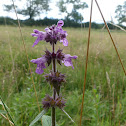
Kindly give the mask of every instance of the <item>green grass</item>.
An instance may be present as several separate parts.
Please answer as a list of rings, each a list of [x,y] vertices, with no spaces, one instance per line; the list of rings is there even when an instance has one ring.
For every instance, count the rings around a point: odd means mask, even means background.
[[[118,59],[114,48],[108,34],[106,30],[94,30],[94,28],[91,32],[91,37],[89,57],[88,66],[87,76],[85,97],[83,113],[82,122],[82,126],[122,126],[126,125],[126,84],[126,78]],[[38,111],[36,99],[30,74],[26,56],[19,32],[18,27],[4,26],[0,26],[0,87],[0,94],[6,104],[9,108],[12,114],[12,116],[18,126],[28,126],[33,119],[38,115],[39,111]],[[79,121],[80,115],[80,111],[82,98],[82,94],[84,78],[86,54],[88,31],[88,29],[63,28],[68,32],[68,36],[69,46],[65,47],[59,42],[56,49],[60,48],[64,48],[63,53],[69,53],[72,55],[78,55],[78,59],[73,62],[75,68],[74,70],[70,67],[68,67],[57,65],[57,69],[61,72],[66,74],[66,78],[67,82],[65,84],[62,88],[62,94],[67,101],[65,109],[67,113],[71,116],[77,125]],[[32,46],[35,38],[31,37],[30,35],[34,29],[44,30],[44,27],[22,27],[23,36],[24,38],[29,60],[39,57],[44,54],[44,51],[47,47],[51,52],[51,46],[43,42],[39,42],[39,44],[33,48]],[[40,105],[41,106],[42,99],[48,92],[51,96],[52,92],[49,85],[44,80],[43,75],[38,75],[34,72],[36,68],[35,64],[30,63],[33,74],[33,77],[35,84]],[[123,62],[125,69],[126,67],[126,58],[125,54],[126,48],[126,34],[121,31],[112,31],[112,35],[118,48],[119,53]],[[62,111],[56,108],[56,116],[57,121],[60,126],[72,126],[74,125]],[[10,124],[1,116],[0,116],[0,126],[6,126]],[[49,73],[51,66],[44,71],[47,73]],[[35,124],[37,126],[41,125],[41,121]],[[108,73],[109,78],[107,81],[106,73]],[[46,114],[50,115],[50,111]],[[2,110],[2,105],[0,107]]]

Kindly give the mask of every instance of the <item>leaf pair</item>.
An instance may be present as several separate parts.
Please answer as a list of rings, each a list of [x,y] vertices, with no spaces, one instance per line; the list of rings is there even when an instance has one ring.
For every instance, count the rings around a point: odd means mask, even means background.
[[[50,116],[43,115],[49,110],[47,109],[42,110],[44,111],[40,111],[42,112],[38,114],[35,119],[31,122],[29,126],[33,126],[38,120],[42,118],[42,120],[43,126],[51,126],[52,124],[51,125],[52,121],[52,120]],[[73,123],[74,121],[72,119],[65,110],[62,109],[62,110]],[[56,126],[58,126],[57,123]]]

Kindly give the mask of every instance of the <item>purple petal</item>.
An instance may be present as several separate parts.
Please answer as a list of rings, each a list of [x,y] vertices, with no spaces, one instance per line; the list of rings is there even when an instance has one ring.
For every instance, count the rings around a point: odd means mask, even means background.
[[[46,33],[47,32],[50,32],[50,29],[49,28],[45,28]]]
[[[43,66],[37,65],[36,72],[38,74],[42,74],[44,71],[42,67]]]
[[[77,59],[79,57],[77,56],[71,56],[72,59]]]
[[[58,21],[57,25],[58,27],[62,27],[64,24],[65,23],[61,20],[59,21]]]
[[[39,34],[40,31],[36,29],[34,29],[33,32],[37,34]]]
[[[59,41],[64,43],[63,44],[64,46],[68,46],[68,40],[65,38]]]
[[[76,56],[72,56],[69,54],[65,54],[64,57],[63,61],[61,62],[64,63],[65,66],[72,66],[73,70],[74,68],[74,67],[72,63],[72,59],[76,59],[78,57]]]
[[[47,62],[45,56],[43,56],[43,57],[31,60],[31,62],[32,62],[36,64],[37,64],[36,73],[41,74],[44,72],[43,69],[46,68],[45,63]]]
[[[46,58],[44,56],[36,59],[34,59],[30,61],[36,64],[38,64],[45,63],[46,62]]]
[[[34,37],[37,37],[38,35],[34,33],[32,33],[30,34]]]
[[[39,40],[40,42],[39,38],[37,38],[34,43],[32,47],[33,47],[38,44]]]
[[[70,61],[63,61],[64,65],[67,66],[72,66],[72,62]]]

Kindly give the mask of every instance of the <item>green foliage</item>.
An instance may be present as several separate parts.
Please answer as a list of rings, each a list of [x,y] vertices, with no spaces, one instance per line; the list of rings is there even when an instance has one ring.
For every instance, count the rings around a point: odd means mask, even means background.
[[[116,15],[115,18],[117,18],[119,24],[125,23],[126,21],[126,0],[123,5],[118,5],[115,11]]]
[[[84,103],[84,108],[82,120],[82,125],[91,126],[112,126],[125,125],[126,119],[126,78],[124,74],[121,66],[110,39],[106,30],[97,30],[92,29],[91,36],[90,48],[88,66],[86,86],[85,96]],[[19,32],[17,27],[7,26],[7,28],[4,26],[0,26],[0,62],[0,94],[11,112],[12,117],[17,126],[28,126],[35,118],[39,112],[36,99],[31,77],[30,76],[27,60],[22,42],[20,36]],[[63,52],[68,53],[79,55],[77,61],[73,61],[74,70],[70,67],[61,66],[57,65],[58,70],[63,72],[66,76],[66,82],[63,89],[61,87],[62,93],[66,100],[66,106],[64,109],[70,116],[75,122],[75,126],[77,126],[78,122],[80,118],[80,111],[82,99],[82,94],[84,79],[85,66],[86,52],[88,31],[87,29],[73,28],[64,28],[68,33],[69,48],[64,48]],[[45,46],[45,42],[40,42],[36,47],[32,48],[32,45],[35,38],[30,36],[34,28],[35,27],[22,27],[22,30],[25,42],[29,60],[39,57],[45,53],[41,50],[47,49],[51,50],[49,43]],[[42,98],[44,98],[46,93],[53,94],[50,91],[50,86],[44,81],[44,77],[42,75],[38,75],[34,72],[36,68],[35,68],[34,64],[31,64],[31,68],[36,89],[40,108],[42,112],[42,103],[41,105]],[[121,31],[112,30],[112,34],[114,39],[115,39],[118,50],[122,60],[125,68],[126,68],[125,45],[126,34]],[[74,124],[60,109],[56,109],[56,120],[59,126],[73,126]],[[0,115],[0,126],[8,126],[8,122]],[[39,120],[34,124],[37,126],[41,126],[41,121]],[[45,27],[37,27],[37,29],[43,31]],[[106,71],[108,74],[110,82],[108,81],[106,75]],[[59,43],[56,50],[62,45]],[[50,116],[50,109],[47,113],[48,116]],[[3,114],[2,106],[0,109]],[[45,70],[45,73],[48,73],[48,70]],[[10,50],[11,47],[12,53]]]
[[[85,2],[81,2],[81,0],[61,0],[58,2],[58,6],[61,13],[65,13],[68,15],[64,18],[66,18],[66,20],[71,20],[71,19],[77,23],[79,23],[83,20],[83,16],[81,15],[82,14],[77,11],[87,8],[88,6]],[[72,10],[70,13],[67,8],[70,6],[68,5],[71,5],[72,3]]]
[[[16,5],[17,10],[17,13],[25,16],[29,16],[29,19],[33,19],[34,17],[38,15],[43,11],[45,10],[46,12],[49,11],[49,4],[50,0],[26,0],[25,3],[25,4],[22,9],[19,9]],[[13,5],[4,5],[5,9],[5,11],[9,11],[13,10]]]

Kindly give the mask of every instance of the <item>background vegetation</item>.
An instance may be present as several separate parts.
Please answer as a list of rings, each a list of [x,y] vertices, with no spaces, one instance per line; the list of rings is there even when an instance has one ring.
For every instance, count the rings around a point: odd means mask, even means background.
[[[126,124],[126,78],[124,73],[122,69],[112,43],[106,30],[102,29],[96,30],[92,29],[91,34],[90,53],[89,57],[87,78],[86,87],[84,107],[82,122],[82,126],[125,126]],[[0,90],[0,94],[6,104],[10,110],[14,120],[18,126],[28,126],[30,123],[36,116],[39,112],[37,106],[36,98],[31,79],[26,56],[18,28],[17,26],[6,26],[0,26]],[[67,102],[65,109],[73,119],[77,125],[80,117],[80,110],[82,98],[82,93],[84,77],[87,41],[88,29],[84,28],[66,28],[65,29],[68,33],[69,46],[63,50],[65,53],[69,53],[72,55],[78,55],[78,59],[75,61],[73,61],[75,69],[63,66],[57,66],[59,70],[66,74],[67,78],[66,77],[67,82],[62,89],[62,94],[65,98]],[[35,39],[30,36],[34,28],[43,31],[45,27],[31,27],[22,27],[23,35],[25,41],[26,47],[28,53],[29,61],[40,56],[45,48],[51,50],[50,46],[42,42],[33,48],[32,45]],[[34,72],[36,68],[31,62],[31,67],[35,84],[40,105],[41,107],[41,102],[46,93],[52,94],[52,92],[49,92],[50,86],[44,81],[44,77],[42,75],[38,75]],[[114,39],[125,68],[126,68],[126,58],[125,54],[126,48],[126,37],[125,32],[117,30],[112,30],[112,35]],[[57,109],[56,112],[57,117],[57,121],[60,126],[73,126],[73,124],[64,114],[61,110]],[[0,126],[8,126],[9,124],[5,119],[0,116]],[[41,126],[41,122],[37,122],[35,126]],[[59,43],[57,46],[57,50],[63,44]],[[46,114],[50,116],[50,111]],[[48,73],[49,69],[44,72]],[[0,104],[0,108],[2,111],[2,107]]]

